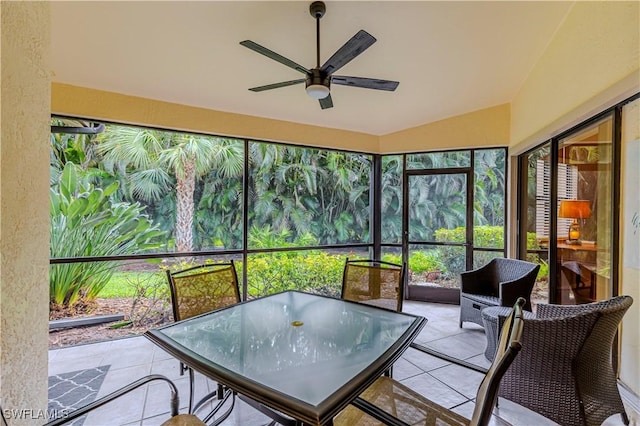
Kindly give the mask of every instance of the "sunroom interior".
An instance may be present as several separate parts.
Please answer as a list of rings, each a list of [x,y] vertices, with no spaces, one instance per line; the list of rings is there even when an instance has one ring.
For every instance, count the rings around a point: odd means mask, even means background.
[[[252,86],[288,79],[282,69],[248,51],[237,52],[243,59],[238,68],[254,67],[228,86],[242,87],[242,93],[228,93],[221,87],[215,96],[225,101],[208,104],[197,92],[208,90],[200,85],[189,100],[166,83],[172,80],[190,80],[189,63],[184,64],[185,74],[167,76],[160,72],[143,91],[131,80],[115,86],[109,77],[128,64],[111,60],[108,66],[91,70],[103,78],[91,81],[83,72],[56,71],[55,64],[63,50],[75,48],[59,44],[73,39],[75,22],[61,17],[73,6],[26,2],[1,4],[2,82],[0,213],[0,322],[0,398],[3,406],[47,410],[48,277],[50,264],[49,239],[49,134],[52,115],[289,144],[382,155],[484,148],[507,148],[506,257],[523,257],[518,234],[521,212],[519,164],[522,156],[551,140],[561,138],[577,126],[610,112],[619,122],[619,185],[612,201],[619,200],[612,210],[618,216],[612,237],[618,241],[612,258],[618,265],[613,294],[628,294],[636,300],[623,320],[619,341],[619,381],[637,398],[640,393],[640,267],[637,256],[640,249],[637,215],[639,203],[634,167],[640,160],[640,109],[637,98],[640,87],[640,5],[636,2],[565,2],[537,18],[554,17],[535,44],[535,57],[521,66],[522,74],[511,76],[514,85],[499,96],[485,100],[474,93],[474,87],[484,84],[481,77],[447,96],[456,100],[439,108],[425,92],[417,104],[402,105],[392,92],[376,101],[376,93],[360,94],[361,88],[335,92],[333,114],[323,116],[318,104],[305,99],[297,104],[296,90],[255,94],[245,90]],[[411,64],[396,65],[390,53],[371,50],[357,59],[367,61],[353,73],[384,73],[380,78],[400,79],[402,88],[410,73],[394,74],[393,69],[410,69]],[[265,14],[242,16],[234,25],[247,29],[246,38],[258,39],[261,33],[278,33],[273,43],[290,38],[281,27],[271,27]],[[371,30],[383,42],[387,31],[366,20],[347,27],[348,31],[327,42],[327,55],[362,26],[372,25]],[[276,2],[278,11],[301,8],[300,14],[281,18],[300,22],[300,32],[314,30],[305,4]],[[92,29],[91,19],[107,11],[90,3],[80,3],[79,16],[84,18],[81,28]],[[80,55],[67,57],[76,67],[98,55],[109,57],[108,50],[99,52],[77,49]],[[348,1],[343,12],[337,2],[328,4],[328,9],[343,17],[370,3]],[[446,7],[442,2],[418,2],[413,25],[419,25],[430,7]],[[376,2],[392,19],[394,9],[409,6]],[[313,34],[309,32],[299,49],[313,51]],[[180,61],[179,46],[167,46],[167,55]],[[217,54],[200,43],[193,51],[198,55]],[[113,47],[117,48],[121,32],[111,27]],[[351,123],[340,115],[343,108],[356,118]],[[328,14],[321,34],[331,34]],[[376,104],[367,114],[366,103],[386,103],[385,109]],[[152,91],[154,83],[163,88],[161,96]],[[132,34],[144,39],[147,35],[140,29]],[[514,18],[522,19],[522,12],[510,11]],[[223,52],[218,61],[228,63]],[[153,16],[153,8],[141,10]],[[68,25],[67,31],[60,31],[59,25]],[[384,68],[376,68],[381,61],[387,63]],[[235,14],[238,6],[227,5]],[[39,424],[38,418],[24,424]],[[438,41],[446,48],[447,38]],[[257,3],[245,2],[248,9]]]

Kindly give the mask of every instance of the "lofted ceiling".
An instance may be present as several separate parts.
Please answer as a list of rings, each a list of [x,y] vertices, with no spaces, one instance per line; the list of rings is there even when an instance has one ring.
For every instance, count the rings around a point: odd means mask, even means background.
[[[362,28],[378,39],[376,43],[341,69],[337,74],[400,81],[396,92],[390,92],[334,85],[331,90],[334,108],[324,110],[305,93],[303,84],[254,93],[247,88],[301,78],[303,74],[241,46],[240,41],[249,39],[309,68],[315,67],[316,29],[307,1],[184,1],[51,1],[52,37],[52,80],[57,82],[216,110],[381,135],[511,101],[546,48],[574,2],[480,1],[326,1],[327,13],[321,20],[321,64]]]

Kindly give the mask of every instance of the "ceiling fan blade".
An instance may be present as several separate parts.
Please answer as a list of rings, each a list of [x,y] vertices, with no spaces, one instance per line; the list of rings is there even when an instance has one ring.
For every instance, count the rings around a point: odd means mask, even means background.
[[[395,90],[400,83],[396,81],[383,80],[367,78],[358,77],[342,76],[333,76],[331,82],[332,84],[336,84],[357,87],[372,89],[391,91]]]
[[[322,99],[319,99],[319,102],[322,109],[326,109],[334,107],[333,106],[333,104],[330,93],[328,96]]]
[[[304,74],[308,74],[309,70],[306,68],[285,57],[262,46],[250,40],[240,41],[241,45],[272,59],[278,62]]]
[[[356,57],[369,47],[376,42],[376,39],[364,30],[361,30],[357,33],[330,57],[320,69],[330,75],[345,65]]]
[[[255,92],[259,92],[267,90],[285,87],[297,84],[304,83],[306,79],[296,79],[298,80],[294,80],[277,83],[262,86],[251,88],[248,90]]]

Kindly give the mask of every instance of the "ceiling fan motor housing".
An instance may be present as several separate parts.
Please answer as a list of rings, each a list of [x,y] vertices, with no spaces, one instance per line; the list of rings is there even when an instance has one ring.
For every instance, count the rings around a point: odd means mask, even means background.
[[[317,68],[309,70],[311,71],[306,76],[305,83],[305,87],[309,87],[311,85],[321,85],[330,88],[330,84],[331,78],[324,72]]]

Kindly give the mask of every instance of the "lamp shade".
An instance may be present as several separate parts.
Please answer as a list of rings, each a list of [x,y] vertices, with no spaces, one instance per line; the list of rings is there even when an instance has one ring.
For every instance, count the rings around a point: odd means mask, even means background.
[[[590,217],[591,213],[590,203],[589,200],[561,200],[560,203],[558,217],[562,218],[581,219],[586,219]]]

